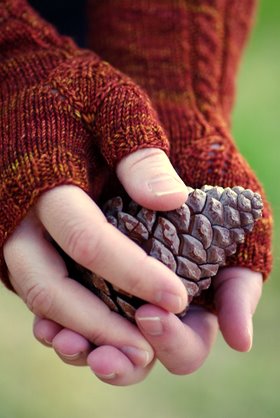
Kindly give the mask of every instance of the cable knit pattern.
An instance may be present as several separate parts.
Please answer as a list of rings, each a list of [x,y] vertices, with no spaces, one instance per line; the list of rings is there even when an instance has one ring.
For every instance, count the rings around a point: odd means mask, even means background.
[[[168,151],[168,142],[148,98],[132,80],[103,61],[94,52],[79,49],[70,38],[60,36],[53,27],[39,17],[24,0],[0,0],[0,164],[1,168],[0,195],[0,250],[7,238],[23,218],[42,192],[61,184],[74,184],[89,192],[89,177],[95,182],[102,182],[101,175],[89,171],[94,166],[89,156],[96,154],[95,159],[101,158],[113,169],[122,157],[140,148],[155,147]],[[3,279],[8,279],[2,255],[0,265]],[[98,185],[94,184],[91,188],[98,190]]]
[[[136,80],[148,93],[168,134],[171,145],[171,160],[185,182],[192,187],[200,187],[204,184],[219,185],[224,187],[239,185],[260,192],[266,205],[263,217],[257,224],[253,233],[249,234],[244,245],[240,246],[238,253],[228,261],[228,265],[244,266],[263,273],[266,278],[271,270],[271,231],[272,221],[270,208],[265,198],[263,189],[252,170],[237,149],[230,132],[230,114],[233,106],[236,75],[241,55],[247,39],[255,11],[255,0],[160,0],[139,0],[134,2],[130,0],[89,0],[88,15],[90,32],[89,43],[100,55]]]

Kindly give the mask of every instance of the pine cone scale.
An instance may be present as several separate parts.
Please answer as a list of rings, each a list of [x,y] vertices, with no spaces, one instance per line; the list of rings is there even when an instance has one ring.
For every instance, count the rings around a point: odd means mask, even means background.
[[[187,277],[192,280],[197,281],[199,280],[201,275],[201,271],[197,264],[191,261],[187,258],[178,256],[177,259],[177,270],[175,270],[178,275],[182,277]]]
[[[196,238],[200,241],[202,242],[204,248],[207,249],[209,248],[212,242],[213,237],[213,233],[211,224],[208,218],[202,214],[198,214],[193,217],[193,223],[190,230],[191,231],[191,235]]]

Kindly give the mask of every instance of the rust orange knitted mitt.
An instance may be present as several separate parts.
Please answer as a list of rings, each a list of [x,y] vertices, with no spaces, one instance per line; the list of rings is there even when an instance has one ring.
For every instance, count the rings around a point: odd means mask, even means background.
[[[255,6],[255,0],[140,0],[136,1],[126,0],[90,0],[89,7],[90,46],[95,49],[106,59],[135,79],[149,94],[169,137],[171,144],[171,160],[186,184],[200,188],[203,184],[220,185],[225,187],[239,185],[260,192],[265,203],[263,218],[257,224],[253,232],[247,236],[246,242],[239,249],[238,253],[229,260],[228,265],[243,266],[261,272],[266,278],[271,268],[271,213],[262,188],[255,175],[237,149],[230,133],[230,113],[233,105],[235,79],[239,61],[252,22]]]
[[[6,278],[2,252],[4,242],[23,218],[40,193],[61,184],[74,184],[89,191],[89,176],[95,181],[103,182],[97,169],[101,164],[98,159],[112,167],[124,156],[139,148],[157,147],[167,151],[168,142],[146,95],[128,78],[102,60],[93,52],[79,49],[70,39],[59,35],[52,26],[39,17],[25,0],[0,0],[0,202],[0,242],[2,278]],[[91,156],[95,157],[95,167],[93,167]]]

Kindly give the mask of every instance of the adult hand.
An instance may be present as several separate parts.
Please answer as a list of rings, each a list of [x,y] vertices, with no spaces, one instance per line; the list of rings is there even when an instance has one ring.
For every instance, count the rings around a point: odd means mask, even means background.
[[[222,269],[213,282],[216,294],[217,317],[201,307],[192,306],[183,320],[178,319],[175,315],[155,305],[147,304],[138,309],[136,316],[137,323],[143,334],[154,349],[156,356],[170,372],[177,374],[186,374],[197,370],[203,363],[207,357],[215,340],[219,322],[220,328],[228,344],[233,348],[240,351],[248,351],[252,343],[252,317],[260,297],[262,285],[262,279],[261,275],[244,268],[231,267]],[[104,381],[114,384],[127,384],[133,381],[128,377],[132,375],[130,370],[120,358],[117,363],[107,359],[117,358],[115,348],[103,346],[89,352],[91,347],[87,339],[68,329],[62,327],[53,321],[37,318],[34,324],[34,333],[37,339],[43,343],[47,340],[61,356],[63,360],[71,364],[88,364],[100,377]],[[152,161],[158,154],[148,150],[135,153],[123,160],[118,169],[118,174],[130,195],[140,203],[155,209],[158,205],[167,205],[172,193],[168,195],[162,191],[157,196],[160,202],[142,193],[141,176],[137,176],[137,171],[147,172],[148,167],[158,167],[157,161]],[[60,353],[68,353],[67,358]],[[145,168],[142,163],[147,164]]]
[[[4,248],[4,256],[9,270],[11,283],[16,291],[35,315],[54,322],[57,330],[68,329],[82,337],[84,346],[77,351],[82,353],[71,360],[80,365],[93,347],[98,346],[97,353],[106,352],[106,358],[117,374],[114,384],[130,384],[142,379],[147,373],[153,360],[153,349],[135,326],[111,311],[94,295],[74,280],[70,280],[64,262],[49,241],[49,235],[77,262],[89,269],[105,277],[115,285],[169,312],[180,312],[187,305],[187,296],[186,289],[176,275],[161,263],[147,256],[145,252],[106,221],[105,217],[95,203],[78,187],[67,185],[57,187],[43,194],[36,205],[8,240]],[[187,189],[175,172],[165,154],[158,150],[143,150],[133,154],[135,156],[127,159],[134,163],[120,171],[119,177],[126,188],[130,188],[132,197],[139,195],[139,202],[155,207],[162,206],[167,210],[180,206],[186,199]],[[112,376],[112,372],[106,372],[106,366],[104,370],[96,370],[97,374]],[[65,353],[67,362],[72,353],[62,351],[61,356]]]

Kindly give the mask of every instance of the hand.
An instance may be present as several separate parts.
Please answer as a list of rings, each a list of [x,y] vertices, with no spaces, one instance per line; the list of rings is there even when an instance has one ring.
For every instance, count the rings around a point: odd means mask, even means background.
[[[252,343],[252,318],[261,294],[262,284],[262,276],[247,269],[232,267],[223,269],[217,276],[213,282],[215,289],[215,298],[217,309],[217,317],[201,307],[192,306],[182,321],[173,314],[153,305],[145,305],[138,309],[136,316],[137,323],[143,334],[154,349],[155,355],[170,372],[177,374],[191,373],[199,368],[205,360],[215,340],[218,328],[218,321],[222,333],[227,343],[233,348],[240,351],[248,351]],[[48,340],[58,352],[69,352],[70,358],[61,357],[67,362],[74,364],[89,364],[93,371],[97,372],[102,380],[114,384],[127,384],[132,371],[128,368],[124,358],[117,361],[108,362],[108,357],[117,360],[118,355],[112,347],[100,347],[88,354],[91,345],[85,338],[52,322],[37,318],[34,324],[34,334],[39,341]],[[123,182],[127,190],[140,203],[156,209],[157,202],[147,199],[141,193],[141,176],[135,175],[135,171],[142,170],[144,174],[149,167],[157,165],[150,163],[153,151],[148,150],[135,153],[123,160],[118,169],[118,175]],[[167,205],[170,196],[162,194],[160,205]],[[83,353],[75,360],[71,360],[71,356],[78,352]],[[137,157],[142,154],[150,157],[139,161]],[[138,179],[140,183],[131,181],[132,178]],[[147,163],[147,168],[142,165]]]
[[[138,310],[136,317],[139,327],[154,349],[156,356],[172,373],[181,374],[191,373],[199,368],[206,358],[215,340],[218,327],[216,316],[199,307],[191,307],[182,322],[174,315],[152,305],[145,305]],[[242,268],[226,268],[214,279],[219,323],[221,330],[226,340],[231,347],[241,351],[246,351],[250,348],[252,340],[252,316],[260,296],[262,282],[261,275]],[[34,335],[41,341],[48,340],[58,352],[66,352],[73,356],[77,351],[85,354],[80,356],[80,363],[85,364],[86,360],[92,369],[102,375],[108,374],[111,378],[101,377],[105,381],[115,384],[126,382],[130,373],[124,362],[119,361],[117,376],[114,376],[116,363],[112,362],[108,363],[108,347],[101,347],[95,350],[88,356],[89,344],[87,340],[69,330],[65,329],[50,321],[36,319],[34,326]],[[144,188],[139,185],[132,191],[133,183],[129,179],[134,178],[132,171],[137,169],[135,162],[135,157],[143,152],[148,155],[153,153],[147,150],[127,157],[119,167],[118,174],[125,184],[128,192],[137,200],[137,192],[142,204],[148,205],[149,201],[144,201],[140,191]],[[161,205],[167,204],[169,197],[162,194],[165,200],[160,202]],[[72,364],[77,364],[77,360],[63,358]],[[145,159],[148,168],[151,160]],[[145,169],[141,163],[138,170]],[[151,329],[157,325],[159,330]],[[154,202],[150,201],[155,209]],[[143,172],[147,172],[146,168]]]
[[[105,277],[117,286],[169,312],[179,312],[186,306],[187,298],[186,289],[174,273],[161,263],[150,257],[141,249],[106,221],[105,217],[95,203],[80,189],[74,186],[67,185],[57,187],[43,194],[36,205],[4,245],[4,255],[10,275],[10,280],[15,290],[35,315],[46,321],[51,320],[57,331],[62,330],[59,337],[56,332],[56,339],[69,336],[69,331],[82,338],[83,344],[77,351],[83,353],[72,361],[77,364],[83,363],[87,355],[95,346],[99,346],[93,353],[93,357],[101,355],[106,363],[103,369],[96,370],[97,374],[111,375],[112,371],[105,369],[113,367],[117,374],[114,384],[130,384],[142,379],[150,370],[153,359],[153,349],[135,326],[111,311],[94,295],[74,280],[70,280],[63,261],[49,241],[49,235],[76,261],[91,270]],[[119,178],[132,196],[138,195],[141,204],[149,203],[154,208],[162,206],[166,209],[180,206],[186,199],[187,189],[175,172],[165,154],[159,150],[141,150],[126,159],[131,163],[119,168]],[[73,353],[57,349],[67,357]],[[51,342],[48,334],[44,339]]]

